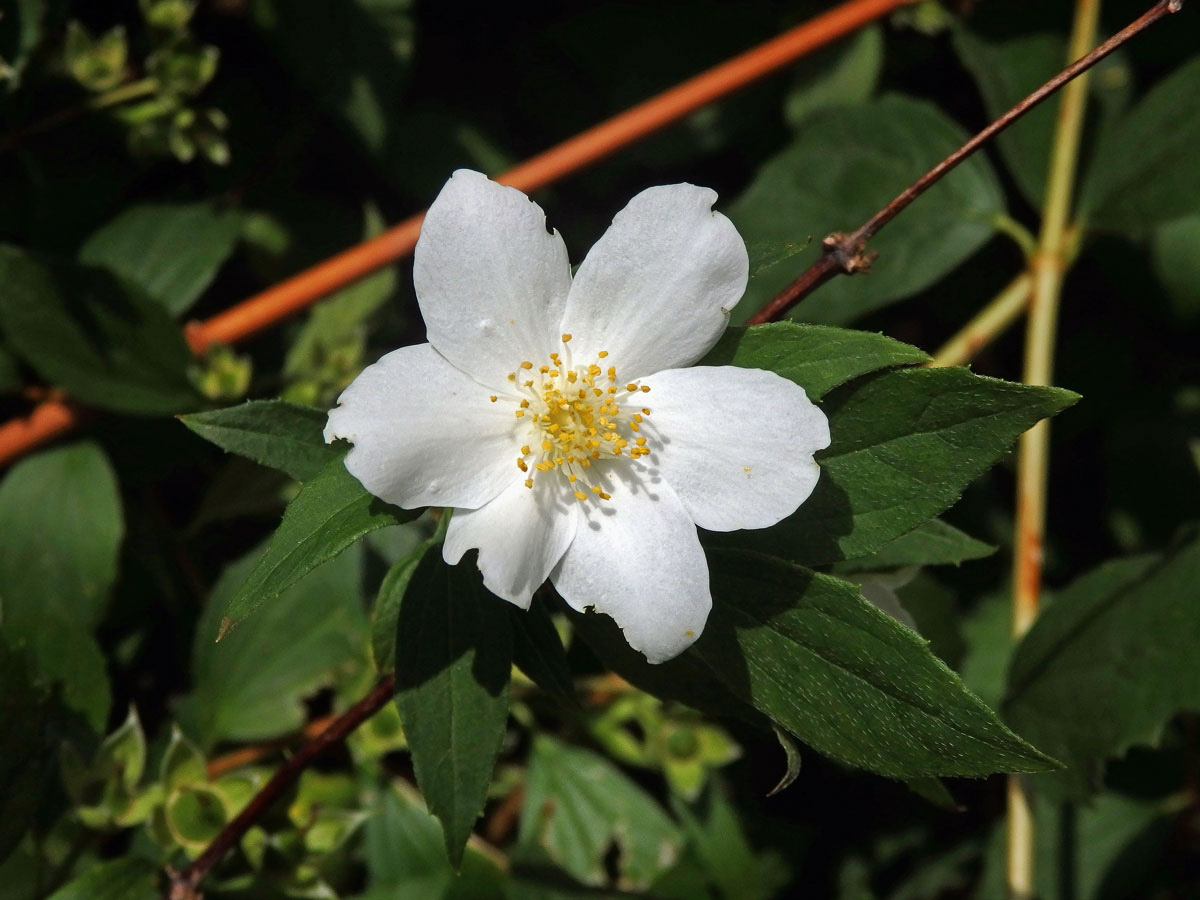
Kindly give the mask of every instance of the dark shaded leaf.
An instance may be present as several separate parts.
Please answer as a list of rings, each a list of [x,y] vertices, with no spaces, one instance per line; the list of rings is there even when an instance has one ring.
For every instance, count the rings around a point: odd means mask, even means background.
[[[1200,575],[1200,536],[1193,528],[1175,550],[1163,558],[1137,557],[1109,562],[1071,584],[1043,611],[1012,657],[1002,711],[1014,728],[1071,766],[1046,784],[1076,798],[1086,797],[1098,778],[1105,759],[1122,755],[1131,745],[1155,743],[1162,727],[1175,713],[1200,707],[1200,608],[1195,601]]]
[[[199,406],[203,400],[189,382],[187,372],[194,360],[177,325],[160,305],[103,270],[40,260],[13,246],[0,246],[0,281],[6,288],[0,295],[0,322],[10,347],[49,382],[65,389],[75,398],[90,405],[119,412],[141,414],[168,414]]]
[[[396,700],[420,789],[432,813],[442,824],[447,854],[456,869],[460,864],[466,842],[482,809],[506,727],[512,655],[508,616],[502,601],[486,591],[474,566],[468,563],[450,568],[436,553],[428,553],[412,573],[398,614],[396,646]]]
[[[1080,203],[1092,226],[1135,234],[1200,208],[1200,166],[1196,165],[1195,149],[1200,140],[1200,57],[1184,64],[1150,91],[1101,140]]]
[[[576,703],[574,683],[565,650],[557,630],[543,602],[535,599],[529,610],[520,610],[514,606],[509,610],[512,626],[514,662],[527,677],[543,690],[571,703]]]

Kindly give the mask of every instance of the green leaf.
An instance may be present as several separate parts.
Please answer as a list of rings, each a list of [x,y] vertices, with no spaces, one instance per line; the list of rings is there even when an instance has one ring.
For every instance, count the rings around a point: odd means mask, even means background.
[[[9,91],[15,90],[20,84],[20,76],[34,50],[42,39],[46,5],[45,0],[19,0],[5,5],[4,14],[0,19],[0,79]]]
[[[322,433],[327,416],[324,411],[279,400],[249,401],[240,405],[181,416],[180,420],[192,431],[227,451],[283,471],[297,480],[305,481],[315,476],[341,454],[341,450],[325,443]]]
[[[1153,886],[1163,867],[1162,857],[1178,821],[1178,810],[1187,802],[1180,796],[1152,802],[1114,794],[1100,794],[1085,805],[1053,803],[1035,791],[1033,797],[1035,855],[1034,859],[1035,895],[1042,900],[1103,900],[1156,896]],[[1005,874],[1005,828],[995,827],[985,848],[983,869],[975,897],[979,900],[1009,900]]]
[[[436,820],[420,807],[419,798],[411,798],[395,788],[389,788],[379,795],[375,815],[368,820],[364,830],[364,850],[369,877],[369,891],[359,900],[426,900],[431,897],[449,900],[500,900],[507,895],[505,891],[506,876],[491,860],[468,846],[459,871],[450,866],[444,851],[441,830]]]
[[[543,602],[535,599],[528,610],[520,610],[514,606],[509,610],[512,627],[514,662],[527,677],[543,690],[573,704],[577,703],[573,678],[565,650],[558,632]]]
[[[1012,631],[1011,587],[1007,587],[985,595],[963,621],[961,629],[965,650],[958,667],[961,676],[970,689],[992,708],[998,710],[1004,694],[1007,672],[1014,646]]]
[[[902,369],[868,376],[827,395],[821,407],[830,418],[833,446],[817,455],[823,471],[813,495],[791,516],[770,529],[708,536],[708,542],[745,547],[811,565],[867,556],[949,507],[971,481],[1002,457],[1017,436],[1039,420],[1071,405],[1078,396],[1063,389],[1027,386],[974,375],[962,368]]]
[[[1151,237],[1151,252],[1155,271],[1166,290],[1167,295],[1178,318],[1186,322],[1193,322],[1200,318],[1200,255],[1194,251],[1200,244],[1200,211],[1162,224],[1155,228]]]
[[[818,400],[833,388],[860,376],[880,369],[919,364],[930,359],[923,351],[880,334],[825,326],[782,322],[742,328],[728,328],[717,343],[697,365],[714,366],[728,365],[772,371],[800,385],[812,400]]]
[[[894,94],[857,107],[814,113],[793,143],[761,168],[755,180],[727,211],[749,246],[761,242],[811,244],[789,264],[761,271],[734,312],[735,321],[743,321],[818,257],[825,234],[854,229],[965,140],[963,130],[931,104]],[[792,317],[807,321],[840,324],[931,286],[975,252],[993,234],[993,218],[1004,209],[1003,193],[984,156],[976,154],[934,187],[927,196],[907,210],[902,227],[884,229],[870,244],[879,254],[871,274],[833,279],[801,304]]]
[[[1165,558],[1137,557],[1109,562],[1071,584],[1043,612],[1017,648],[1009,670],[1008,687],[1002,710],[1013,727],[1071,766],[1049,785],[1075,798],[1086,797],[1102,771],[1103,762],[1137,744],[1153,743],[1169,718],[1179,711],[1200,707],[1200,662],[1195,651],[1200,639],[1200,609],[1194,601],[1200,577],[1200,536],[1195,529]]]
[[[1055,34],[1025,34],[1011,40],[997,43],[986,42],[965,28],[959,27],[952,32],[955,51],[975,80],[983,97],[989,118],[998,117],[1042,84],[1065,65],[1066,44],[1062,36]],[[1009,170],[1028,202],[1040,207],[1044,198],[1047,168],[1058,104],[1057,98],[1051,98],[1033,109],[996,137],[996,144]]]
[[[118,554],[125,528],[115,474],[103,451],[92,442],[81,442],[42,452],[18,462],[0,483],[0,585],[4,618],[55,612],[89,630],[99,622],[116,574]]]
[[[174,315],[182,314],[202,295],[233,250],[240,232],[241,218],[236,212],[220,209],[211,202],[191,204],[143,204],[129,207],[90,236],[80,249],[80,261],[105,268],[140,289]]]
[[[55,892],[48,900],[156,900],[160,896],[157,886],[157,868],[145,860],[130,856],[91,865],[84,874]]]
[[[408,741],[419,786],[432,814],[442,823],[447,853],[453,866],[459,867],[464,847],[483,806],[508,718],[508,685],[511,669],[511,642],[507,614],[502,601],[483,589],[478,573],[470,562],[449,568],[436,553],[428,553],[413,572],[398,615],[396,646],[396,702]]]
[[[321,471],[305,483],[285,511],[281,524],[271,539],[267,549],[249,576],[229,602],[222,625],[222,632],[246,617],[265,601],[272,600],[314,568],[339,554],[369,532],[415,518],[417,511],[404,511],[385,503],[367,492],[346,469],[341,457],[329,461]]]
[[[51,383],[68,391],[75,399],[103,409],[136,414],[165,414],[197,406],[202,402],[186,376],[193,359],[177,325],[160,305],[102,270],[38,259],[15,247],[0,245],[0,281],[6,288],[0,295],[0,324],[11,348]]]
[[[168,793],[209,783],[205,755],[182,731],[177,724],[172,723],[169,742],[160,762],[159,777],[164,789]]]
[[[227,602],[261,558],[265,548],[258,549],[227,568],[214,587],[196,628],[192,651],[192,692],[177,709],[177,718],[207,748],[221,741],[252,741],[268,739],[294,731],[305,722],[304,698],[331,680],[339,667],[361,656],[366,627],[361,588],[362,549],[357,546],[314,569],[219,641],[215,640]]]
[[[703,634],[690,652],[730,691],[824,754],[896,779],[946,775],[980,776],[999,771],[1043,771],[1053,765],[1046,757],[1007,730],[915,634],[864,600],[855,585],[752,554],[717,554],[713,559],[714,608]]]
[[[721,785],[713,781],[699,802],[690,805],[673,797],[671,806],[676,818],[680,821],[687,837],[690,850],[694,852],[711,883],[718,888],[720,897],[742,900],[769,900],[783,884],[771,884],[778,871],[779,862],[772,856],[757,857],[739,820],[737,811],[726,797]]]
[[[846,561],[838,566],[837,571],[841,573],[890,570],[911,566],[925,566],[951,564],[957,565],[964,561],[983,558],[995,553],[996,547],[977,540],[939,519],[931,519],[910,532],[887,543],[871,555]]]
[[[1195,149],[1200,139],[1200,57],[1189,61],[1159,83],[1102,137],[1080,202],[1091,226],[1137,234],[1154,225],[1200,210],[1200,168],[1196,164]]]
[[[451,516],[447,509],[443,514],[433,535],[420,543],[391,566],[380,587],[373,610],[371,622],[371,639],[373,656],[377,670],[382,673],[394,671],[397,628],[401,604],[412,576],[420,562],[431,550],[440,549]]]
[[[6,631],[0,634],[0,861],[4,860],[18,845],[36,817],[46,796],[57,782],[57,759],[62,737],[59,727],[61,712],[51,692],[35,681],[31,674],[28,654],[9,645]]]
[[[767,796],[772,796],[785,790],[793,784],[800,774],[802,766],[802,756],[789,734],[777,725],[772,724],[772,729],[785,757],[785,769],[783,774]]]
[[[102,617],[117,570],[118,555],[124,532],[122,509],[114,472],[103,452],[95,444],[85,442],[52,449],[21,461],[0,481],[0,599],[0,620],[10,641],[27,647],[35,662],[40,683],[62,683],[64,704],[84,715],[96,731],[103,731],[111,700],[106,661],[91,633]]]
[[[525,789],[525,803],[518,836],[520,845],[537,845],[569,874],[585,885],[600,886],[606,885],[605,859],[614,844],[619,853],[617,887],[626,890],[644,889],[673,863],[683,849],[684,839],[675,825],[647,794],[603,757],[540,733],[534,739]]]
[[[660,665],[637,664],[633,651],[612,651],[620,632],[599,625],[605,616],[575,616],[580,633],[613,669],[643,690],[711,712],[745,716],[743,709],[756,711],[818,751],[849,764],[890,777],[908,779],[946,775],[981,776],[1000,771],[1046,771],[1054,763],[1004,727],[996,717],[932,652],[920,637],[863,599],[856,585],[756,554],[720,552],[709,554],[714,607],[700,640],[681,656]]]
[[[796,131],[808,126],[806,120],[813,112],[835,107],[857,105],[867,102],[875,91],[883,63],[883,33],[878,24],[863,28],[848,41],[803,57],[793,65],[794,86],[784,100],[784,117],[788,125]]]

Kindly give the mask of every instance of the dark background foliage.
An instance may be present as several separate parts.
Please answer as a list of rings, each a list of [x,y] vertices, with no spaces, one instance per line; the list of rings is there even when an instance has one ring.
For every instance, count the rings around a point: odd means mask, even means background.
[[[0,764],[0,897],[39,897],[86,869],[91,862],[127,857],[165,862],[143,831],[109,821],[83,835],[68,811],[86,803],[59,787],[57,749],[65,739],[86,757],[134,706],[168,785],[176,722],[209,761],[244,743],[275,740],[359,696],[374,676],[366,651],[370,600],[388,568],[430,534],[426,520],[387,532],[292,589],[296,597],[258,636],[244,636],[242,669],[205,641],[247,568],[245,554],[274,530],[294,485],[273,471],[219,451],[169,415],[248,397],[282,397],[327,408],[352,375],[381,352],[424,337],[406,263],[231,351],[222,349],[188,374],[174,322],[205,318],[427,206],[451,171],[461,165],[494,174],[828,7],[826,3],[660,2],[410,3],[406,0],[208,0],[175,32],[146,22],[154,3],[9,0],[0,19],[0,55],[18,74],[0,84],[0,412],[7,419],[30,409],[30,390],[48,383],[108,412],[87,423],[86,440],[18,498],[16,479],[0,488],[0,579],[18,579],[43,541],[54,546],[47,574],[71,563],[99,586],[87,614],[48,635],[51,612],[24,625],[6,596],[6,637],[27,649],[4,660],[2,748],[17,762]],[[1066,281],[1054,380],[1085,399],[1054,423],[1045,578],[1052,594],[1108,559],[1163,551],[1200,507],[1200,189],[1196,186],[1200,78],[1195,75],[1200,17],[1191,8],[1159,25],[1096,70],[1081,168],[1091,224]],[[1011,101],[1059,68],[1070,26],[1070,3],[922,6],[894,16],[535,194],[577,262],[632,193],[676,180],[709,185],[754,247],[754,240],[801,244],[852,226]],[[700,800],[690,806],[663,778],[662,758],[625,768],[659,812],[688,834],[687,861],[650,888],[601,837],[602,870],[654,896],[998,897],[1004,781],[949,779],[955,811],[928,800],[936,790],[850,770],[805,749],[796,783],[769,797],[785,756],[770,733],[732,720],[713,725],[712,741],[741,747],[741,759],[717,768]],[[953,189],[948,181],[890,226],[877,272],[830,284],[791,316],[883,333],[932,352],[1023,266],[1021,251],[987,216],[1005,210],[1012,221],[1036,232],[1052,110],[984,150]],[[1047,790],[1040,835],[1048,898],[1191,897],[1200,889],[1195,702],[1184,690],[1150,733],[1099,752],[1121,758],[1091,773],[1094,786],[1108,785],[1090,804],[1069,804]],[[263,826],[275,860],[239,883],[236,871],[213,896],[325,896],[302,893],[318,882],[342,896],[387,896],[417,865],[439,866],[409,797],[381,792],[379,771],[413,776],[408,757],[384,735],[325,760],[319,772],[353,798],[324,796],[308,783],[294,802],[374,811],[373,825],[325,852],[310,840],[303,854],[287,843],[303,832],[283,811]],[[995,707],[1004,694],[1013,468],[1006,460],[970,486],[944,518],[1000,551],[959,565],[926,569],[898,592],[937,654]],[[539,776],[588,762],[555,738],[628,763],[598,720],[619,704],[603,687],[584,690],[586,713],[524,687],[482,828],[493,825],[511,798],[504,779],[527,766]],[[85,109],[113,88],[72,74],[69,21],[96,35],[124,26],[128,56],[116,71],[117,85],[159,76],[158,89],[124,104]],[[45,322],[69,313],[79,298],[134,284],[121,304],[78,327],[77,353],[58,335],[39,356]],[[1023,340],[1020,326],[987,347],[972,364],[975,373],[1019,380]],[[1167,107],[1122,144],[1122,118],[1162,82],[1191,67]],[[535,868],[564,850],[498,826],[492,841]],[[744,305],[759,304],[811,260],[810,248],[758,276]],[[633,743],[691,715],[658,707],[648,720],[621,720]],[[601,678],[601,665],[581,641],[569,648],[572,674],[586,686]],[[1102,34],[1122,25],[1143,9],[1135,0],[1112,0],[1104,8]],[[1106,199],[1105,177],[1154,186],[1125,205]],[[199,46],[216,47],[219,58],[210,79],[197,74]],[[58,284],[66,314],[45,299],[39,279]],[[1155,150],[1182,140],[1190,150],[1182,163]],[[46,766],[21,763],[20,747],[40,746]],[[279,648],[308,633],[313,643],[286,657]],[[72,665],[50,671],[43,657],[63,655]]]

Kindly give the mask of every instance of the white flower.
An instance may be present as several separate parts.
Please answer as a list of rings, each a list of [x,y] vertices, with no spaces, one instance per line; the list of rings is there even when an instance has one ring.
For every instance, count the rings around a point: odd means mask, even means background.
[[[708,567],[695,526],[717,531],[767,527],[790,514],[811,494],[820,473],[812,453],[829,445],[828,421],[796,384],[768,371],[723,367],[688,368],[716,343],[747,284],[748,262],[745,245],[728,219],[711,209],[716,193],[687,183],[651,188],[634,197],[572,275],[563,239],[546,229],[544,212],[523,194],[462,169],[449,180],[428,212],[415,253],[414,283],[430,342],[395,350],[364,370],[342,394],[325,430],[326,440],[349,439],[348,470],[373,494],[400,507],[449,506],[454,508],[442,554],[453,565],[475,547],[484,583],[493,593],[525,609],[547,576],[571,607],[606,612],[618,622],[630,644],[656,663],[684,651],[700,635],[711,607]]]

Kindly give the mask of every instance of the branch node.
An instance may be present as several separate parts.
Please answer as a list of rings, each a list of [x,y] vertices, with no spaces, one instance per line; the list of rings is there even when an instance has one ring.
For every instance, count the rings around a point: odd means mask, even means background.
[[[866,249],[866,240],[840,232],[834,232],[825,237],[822,241],[824,252],[833,257],[839,269],[846,274],[869,273],[873,262],[878,258],[878,252]]]

